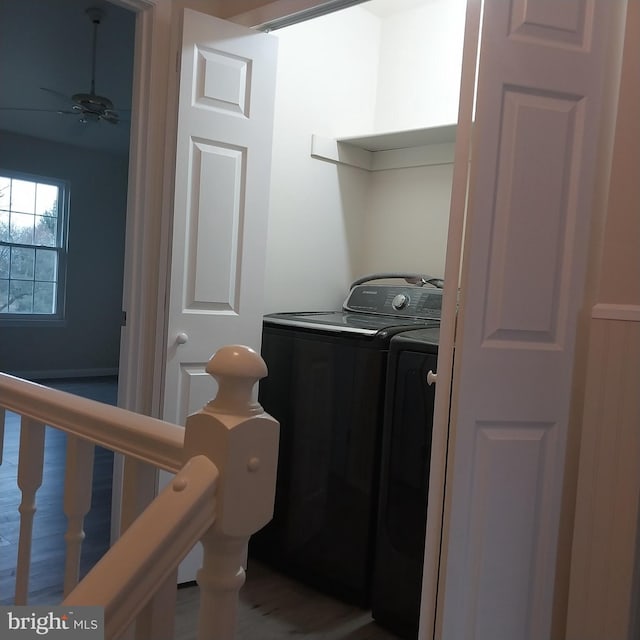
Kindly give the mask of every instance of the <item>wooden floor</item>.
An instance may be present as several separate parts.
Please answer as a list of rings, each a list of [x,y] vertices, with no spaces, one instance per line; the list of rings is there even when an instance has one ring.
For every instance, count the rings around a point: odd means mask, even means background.
[[[254,560],[250,559],[245,584],[240,593],[240,608],[236,639],[241,640],[276,640],[295,637],[334,640],[342,639],[357,640],[389,640],[398,638],[372,621],[370,612],[342,603],[275,572]],[[178,589],[175,640],[194,640],[197,612],[198,586]]]
[[[247,569],[247,581],[241,592],[240,612],[237,636],[238,640],[273,640],[292,637],[319,639],[386,640],[398,637],[384,630],[372,620],[369,612],[342,603],[275,572],[252,559]],[[35,518],[30,586],[30,604],[58,603],[62,598],[61,586],[63,578],[65,517],[62,510],[62,499],[66,437],[61,433],[47,427],[43,484],[37,496],[37,510]],[[18,506],[21,496],[16,485],[19,433],[19,418],[12,414],[7,414],[4,455],[0,469],[0,605],[13,603],[19,521]],[[86,536],[82,557],[82,574],[86,573],[109,547],[113,453],[97,447],[91,510],[85,521]],[[175,640],[194,640],[197,621],[198,586],[178,589]],[[62,390],[112,404],[116,403],[117,381],[111,378],[88,381],[52,381],[48,384]]]

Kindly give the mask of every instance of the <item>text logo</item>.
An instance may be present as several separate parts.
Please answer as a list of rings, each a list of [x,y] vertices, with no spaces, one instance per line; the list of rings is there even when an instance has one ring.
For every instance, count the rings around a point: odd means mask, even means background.
[[[0,608],[0,638],[5,639],[25,640],[43,638],[50,640],[62,638],[69,640],[76,638],[86,640],[104,640],[104,613],[102,607],[75,607],[71,609],[63,606],[54,607],[40,606],[5,606]]]

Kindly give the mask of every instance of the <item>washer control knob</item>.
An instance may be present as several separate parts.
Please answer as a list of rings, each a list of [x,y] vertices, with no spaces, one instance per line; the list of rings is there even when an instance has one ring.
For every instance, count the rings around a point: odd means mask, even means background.
[[[393,298],[392,302],[392,306],[395,310],[399,310],[403,309],[408,305],[409,301],[409,297],[404,294],[398,294]]]

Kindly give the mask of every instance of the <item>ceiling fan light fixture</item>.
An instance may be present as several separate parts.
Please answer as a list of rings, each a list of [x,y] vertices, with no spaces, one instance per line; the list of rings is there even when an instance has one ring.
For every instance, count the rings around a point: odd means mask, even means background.
[[[105,97],[94,94],[79,93],[73,95],[72,98],[73,102],[80,107],[94,111],[113,110],[114,108],[112,101]]]
[[[93,24],[92,52],[91,61],[91,84],[89,93],[77,93],[71,96],[73,103],[73,109],[80,112],[82,116],[80,121],[84,123],[104,120],[112,124],[117,124],[119,120],[118,115],[115,111],[113,103],[109,98],[95,94],[96,57],[97,49],[97,36],[98,28],[104,16],[104,10],[99,7],[88,7],[85,12]]]

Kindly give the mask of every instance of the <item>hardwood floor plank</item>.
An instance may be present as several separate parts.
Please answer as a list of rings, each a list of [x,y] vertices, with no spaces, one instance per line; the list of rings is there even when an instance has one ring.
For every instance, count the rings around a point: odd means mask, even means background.
[[[314,640],[392,640],[398,637],[384,629],[372,620],[370,612],[342,603],[275,572],[251,558],[247,571],[247,580],[240,593],[240,608],[236,640],[279,640],[290,637],[302,637]],[[195,640],[199,591],[197,586],[178,589],[175,640]]]

